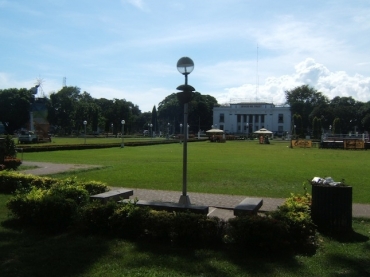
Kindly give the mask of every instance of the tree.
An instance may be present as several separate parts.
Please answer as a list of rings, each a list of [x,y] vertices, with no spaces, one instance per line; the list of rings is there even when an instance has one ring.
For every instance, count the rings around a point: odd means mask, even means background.
[[[341,134],[341,127],[340,129],[341,123],[339,118],[335,118],[333,122],[332,131],[331,129],[332,134]]]
[[[320,137],[321,139],[322,131],[321,118],[316,117],[313,119],[312,128],[312,132],[313,138],[319,139]]]
[[[303,130],[302,119],[301,115],[297,114],[294,114],[293,117],[293,124],[292,128],[294,128],[292,133],[296,138],[304,136],[303,135]]]
[[[310,116],[316,106],[328,103],[328,98],[313,88],[307,85],[302,85],[291,90],[285,91],[286,97],[286,103],[290,105],[291,110],[292,114],[300,114],[302,118],[302,130],[307,130],[306,133],[310,129],[313,116],[310,120]]]
[[[50,105],[48,113],[48,119],[51,124],[56,125],[63,130],[63,133],[70,133],[76,128],[76,124],[80,126],[85,118],[76,118],[78,108],[78,104],[80,97],[80,89],[77,87],[64,87],[56,93],[52,93],[50,96]]]
[[[188,116],[189,132],[193,132],[195,133],[199,131],[199,129],[205,129],[209,128],[212,124],[213,120],[213,107],[218,106],[217,100],[213,97],[209,95],[203,95],[198,92],[194,92],[192,99],[189,103],[188,110]],[[159,103],[158,108],[158,120],[161,122],[158,124],[164,128],[168,122],[176,126],[175,133],[177,129],[180,133],[180,128],[179,124],[183,123],[184,115],[183,105],[181,105],[177,97],[177,93],[172,93]]]
[[[159,129],[158,127],[158,123],[157,114],[156,106],[153,106],[152,113],[151,123],[153,126],[153,132],[157,133]]]
[[[34,100],[34,97],[32,91],[24,88],[18,89],[12,88],[10,89],[0,90],[0,121],[3,123],[6,133],[13,134],[15,130],[19,129],[29,122],[31,105]]]

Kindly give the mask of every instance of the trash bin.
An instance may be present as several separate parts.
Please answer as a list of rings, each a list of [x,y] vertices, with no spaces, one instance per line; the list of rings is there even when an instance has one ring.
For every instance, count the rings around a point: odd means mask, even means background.
[[[352,186],[340,185],[335,186],[322,184],[312,184],[312,193],[311,216],[313,221],[317,226],[319,231],[332,234],[344,234],[352,231]]]

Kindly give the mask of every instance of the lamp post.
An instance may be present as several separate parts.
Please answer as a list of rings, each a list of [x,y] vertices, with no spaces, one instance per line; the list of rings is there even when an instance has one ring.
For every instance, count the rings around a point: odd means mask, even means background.
[[[151,140],[153,136],[153,134],[152,130],[153,124],[150,124],[150,128]]]
[[[84,144],[86,144],[86,129],[87,121],[85,121],[87,120],[83,121],[84,127]]]
[[[332,133],[331,134],[332,125],[329,126],[329,130],[330,136]]]
[[[183,125],[184,124],[180,123],[180,143],[182,143],[182,140],[181,135],[183,134],[182,129]]]
[[[113,136],[113,123],[111,123],[112,134]]]
[[[122,129],[121,132],[122,141],[121,144],[121,148],[124,148],[124,128],[125,120],[121,120]]]
[[[249,123],[246,123],[246,130],[247,138],[248,140],[249,130]]]
[[[168,123],[167,126],[167,141],[169,138],[169,134],[170,130],[169,132],[170,128],[170,123]]]
[[[182,195],[180,196],[179,203],[182,205],[187,206],[191,205],[189,196],[187,194],[187,136],[188,128],[185,127],[188,125],[188,104],[191,100],[193,96],[193,92],[196,90],[192,86],[188,85],[188,75],[193,71],[194,67],[194,62],[188,57],[183,57],[178,60],[177,64],[177,68],[179,72],[185,76],[185,84],[177,87],[177,89],[183,91],[176,94],[177,95],[179,102],[184,104],[184,120],[183,124],[184,128],[184,132],[183,155],[183,184]]]

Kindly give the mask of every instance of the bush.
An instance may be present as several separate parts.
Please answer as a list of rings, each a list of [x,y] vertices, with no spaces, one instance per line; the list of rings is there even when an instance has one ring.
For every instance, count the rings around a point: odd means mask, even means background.
[[[110,219],[113,214],[118,207],[117,202],[110,201],[106,203],[99,201],[93,201],[80,208],[78,217],[78,221],[77,226],[79,230],[85,233],[98,234],[104,234],[111,233],[110,223]]]
[[[13,193],[17,190],[28,191],[33,187],[48,189],[53,185],[62,182],[57,179],[46,177],[42,177],[28,174],[24,174],[10,171],[0,171],[0,193]],[[76,178],[69,178],[67,182],[78,184],[88,191],[88,195],[92,195],[104,192],[109,190],[107,185],[105,183],[93,181],[78,182]]]
[[[226,242],[246,251],[251,250],[255,252],[264,251],[270,251],[274,252],[279,251],[283,251],[290,249],[288,225],[283,222],[269,217],[254,215],[250,216],[242,216],[229,219],[225,240]]]
[[[78,183],[88,191],[89,195],[94,195],[102,193],[109,191],[107,184],[97,181],[83,181],[85,182],[80,182]]]
[[[89,194],[83,187],[75,184],[67,179],[53,184],[49,189],[43,188],[31,187],[31,190],[17,190],[14,197],[10,198],[7,205],[13,216],[26,224],[42,226],[50,231],[60,231],[71,225],[77,217],[78,210],[81,206],[86,205],[89,199]]]
[[[197,214],[189,212],[180,212],[175,214],[171,223],[171,243],[175,245],[186,246],[215,246],[219,245],[222,241],[224,232],[224,226],[223,221],[215,217],[210,218],[205,215]]]
[[[289,229],[290,242],[294,245],[299,247],[302,246],[312,246],[316,244],[316,227],[312,220],[311,215],[311,197],[307,192],[304,196],[291,194],[291,197],[286,199],[286,200],[282,206],[279,206],[277,210],[270,213],[270,217],[283,222],[286,223]]]
[[[135,239],[143,236],[146,232],[146,224],[149,212],[149,209],[145,207],[139,207],[134,204],[136,203],[127,203],[123,204],[120,204],[113,214],[110,218],[109,222],[112,233],[115,236],[132,239]]]
[[[4,160],[5,169],[10,170],[16,170],[22,163],[22,161],[20,159],[11,157],[6,157]]]
[[[148,214],[147,220],[146,223],[146,234],[149,238],[154,239],[161,241],[167,241],[167,242],[171,240],[171,227],[173,220],[173,218],[175,214],[167,211],[164,211],[150,210]]]
[[[23,174],[12,171],[2,171],[0,174],[0,193],[13,193],[17,190],[24,190],[29,191],[32,187],[43,188],[50,188],[52,184],[56,183],[58,179],[54,179],[45,177],[41,177],[28,174]]]
[[[8,135],[6,137],[5,135],[4,146],[5,153],[4,151],[5,157],[14,158],[16,157],[16,146],[13,139],[12,140],[12,136]]]

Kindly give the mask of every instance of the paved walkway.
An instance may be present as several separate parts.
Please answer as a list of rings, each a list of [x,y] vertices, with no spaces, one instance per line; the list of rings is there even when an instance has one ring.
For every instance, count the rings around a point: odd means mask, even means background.
[[[233,217],[233,213],[232,208],[248,196],[199,193],[188,192],[191,204],[196,204],[210,206],[209,213],[210,216],[217,216],[226,219]],[[24,173],[36,175],[45,175],[59,173],[67,171],[95,168],[100,167],[97,165],[61,164],[31,162],[23,161],[23,165],[30,166],[37,166],[37,168],[21,171]],[[129,198],[134,199],[153,201],[174,202],[178,202],[182,191],[147,190],[149,189],[130,188],[134,190],[134,195]],[[269,198],[263,197],[263,205],[260,210],[263,212],[276,210],[275,209],[284,202],[284,198]],[[370,218],[370,204],[358,204],[354,203],[352,207],[352,213],[353,217],[365,217]]]

